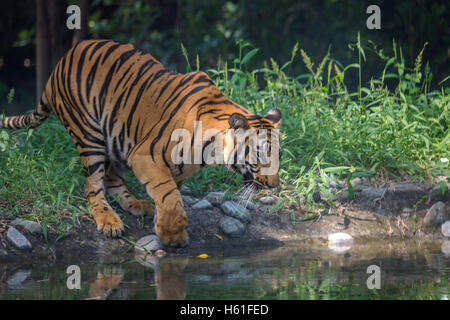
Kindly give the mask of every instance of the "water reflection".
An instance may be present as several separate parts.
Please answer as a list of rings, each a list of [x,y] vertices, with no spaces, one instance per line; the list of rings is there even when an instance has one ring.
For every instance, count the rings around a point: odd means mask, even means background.
[[[97,272],[97,276],[94,282],[90,285],[90,289],[91,299],[98,299],[102,300],[107,298],[113,290],[117,288],[121,283],[123,279],[124,275],[123,269],[119,266],[108,266]]]
[[[157,293],[157,300],[182,300],[186,298],[187,290],[187,286],[183,272],[189,261],[189,258],[185,257],[176,258],[176,259],[168,257],[162,259],[155,256],[147,255],[136,255],[135,260],[144,266],[153,269],[155,273],[155,282]]]
[[[120,264],[106,265],[89,262],[80,263],[82,278],[80,290],[69,290],[66,285],[67,278],[66,269],[73,261],[66,263],[62,262],[47,267],[31,266],[0,266],[0,299],[205,299],[406,299],[444,299],[450,297],[450,260],[443,250],[447,244],[443,243],[430,244],[385,243],[374,245],[354,245],[343,250],[325,246],[320,248],[310,248],[304,244],[272,250],[224,253],[211,253],[209,259],[199,259],[194,256],[168,256],[160,258],[153,256],[136,256],[132,259]],[[381,266],[381,290],[369,290],[366,286],[368,265]]]

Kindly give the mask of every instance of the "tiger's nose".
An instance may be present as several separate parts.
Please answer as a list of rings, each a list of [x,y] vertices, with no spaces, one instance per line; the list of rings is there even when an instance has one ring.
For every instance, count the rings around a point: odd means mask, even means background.
[[[273,187],[277,187],[279,184],[279,178],[278,174],[274,175],[267,176],[267,186],[273,188]]]

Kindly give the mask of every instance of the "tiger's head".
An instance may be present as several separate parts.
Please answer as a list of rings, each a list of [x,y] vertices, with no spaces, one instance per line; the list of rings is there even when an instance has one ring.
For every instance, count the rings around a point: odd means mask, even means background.
[[[282,151],[280,144],[279,128],[282,121],[282,116],[281,111],[277,108],[273,108],[263,117],[254,115],[249,116],[239,113],[233,113],[228,120],[232,134],[227,134],[224,143],[225,143],[224,154],[226,166],[233,172],[242,173],[244,184],[251,189],[255,190],[268,187],[271,188],[279,186],[279,177],[278,175],[279,163]]]

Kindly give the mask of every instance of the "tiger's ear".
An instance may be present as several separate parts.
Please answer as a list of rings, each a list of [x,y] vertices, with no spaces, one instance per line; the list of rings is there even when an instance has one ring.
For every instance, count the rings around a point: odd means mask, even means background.
[[[246,117],[241,114],[237,113],[235,113],[231,115],[229,119],[230,128],[234,129],[238,129],[240,128],[244,129],[248,129],[249,127],[248,121]]]
[[[272,122],[274,127],[275,128],[279,128],[280,124],[281,126],[282,119],[282,115],[281,110],[277,108],[272,108],[274,109],[269,110],[265,116],[263,117],[266,119]]]

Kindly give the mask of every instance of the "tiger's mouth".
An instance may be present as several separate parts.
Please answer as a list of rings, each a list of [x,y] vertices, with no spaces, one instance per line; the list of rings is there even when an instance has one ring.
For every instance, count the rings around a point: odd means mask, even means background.
[[[251,173],[247,172],[248,173],[243,174],[243,180],[244,186],[248,187],[251,186],[256,190],[254,191],[258,191],[265,188],[266,188],[270,187],[266,184],[257,180]]]

